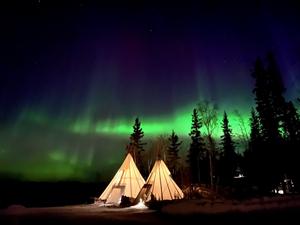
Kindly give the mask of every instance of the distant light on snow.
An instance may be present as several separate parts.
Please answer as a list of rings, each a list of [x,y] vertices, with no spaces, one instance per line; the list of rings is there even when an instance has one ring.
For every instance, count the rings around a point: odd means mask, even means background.
[[[238,174],[238,176],[234,176],[234,178],[244,178],[244,175],[242,174]]]
[[[278,190],[278,194],[284,194],[284,191],[282,190]]]

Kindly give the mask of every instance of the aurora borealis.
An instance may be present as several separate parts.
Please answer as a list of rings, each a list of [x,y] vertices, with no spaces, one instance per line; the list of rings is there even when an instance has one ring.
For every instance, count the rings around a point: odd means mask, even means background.
[[[300,52],[299,7],[290,0],[280,4],[269,1],[244,2],[237,4],[230,1],[226,3],[206,1],[181,5],[168,5],[135,3],[135,5],[104,5],[89,2],[71,3],[64,5],[48,5],[42,1],[34,1],[10,8],[1,14],[1,23],[5,22],[0,39],[1,54],[0,76],[0,173],[26,180],[63,180],[67,179],[84,180],[107,179],[119,165],[124,153],[135,117],[140,117],[147,144],[146,150],[151,147],[151,140],[160,135],[169,135],[173,129],[184,142],[184,146],[189,146],[188,134],[190,130],[192,110],[201,99],[206,99],[218,105],[220,122],[225,109],[228,114],[235,138],[238,139],[241,131],[239,121],[241,117],[247,125],[254,101],[253,90],[253,80],[250,75],[253,62],[259,56],[264,57],[267,51],[272,50],[275,54],[280,66],[287,92],[286,98],[293,100],[300,95]],[[216,137],[220,136],[221,126],[215,132]]]

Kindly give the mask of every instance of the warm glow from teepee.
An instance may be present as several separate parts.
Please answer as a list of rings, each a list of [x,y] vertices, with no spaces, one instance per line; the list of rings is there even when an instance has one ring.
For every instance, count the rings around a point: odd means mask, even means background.
[[[145,182],[138,169],[131,155],[127,154],[126,158],[114,177],[99,198],[99,200],[103,201],[107,204],[114,204],[118,205],[121,203],[122,195],[130,198],[135,199],[143,186]]]
[[[149,208],[145,205],[143,200],[141,199],[140,199],[138,204],[135,205],[130,208],[139,209],[147,209]]]

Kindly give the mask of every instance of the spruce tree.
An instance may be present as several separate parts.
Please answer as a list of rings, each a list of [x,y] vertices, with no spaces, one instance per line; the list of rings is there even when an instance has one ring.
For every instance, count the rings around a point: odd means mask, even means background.
[[[272,52],[267,53],[267,66],[266,71],[269,77],[270,81],[270,93],[272,101],[273,108],[276,114],[277,120],[279,124],[280,128],[282,128],[284,122],[283,119],[285,111],[286,102],[284,97],[283,94],[284,94],[286,90],[284,86],[281,73],[278,65]]]
[[[278,170],[274,170],[278,175],[274,174],[275,182],[277,182],[284,177],[293,177],[298,179],[299,183],[299,173],[298,164],[299,152],[300,147],[299,140],[300,139],[299,116],[296,109],[294,105],[291,101],[287,102],[284,97],[285,88],[283,82],[281,73],[278,65],[275,59],[274,54],[270,53],[267,56],[267,71],[271,79],[271,92],[273,103],[273,108],[276,114],[281,136],[281,139],[276,143],[276,147],[272,149],[275,151],[274,163],[274,167]]]
[[[283,145],[282,132],[283,128],[284,100],[283,95],[284,89],[278,67],[272,54],[267,55],[267,67],[265,67],[260,59],[256,61],[252,75],[255,80],[255,87],[253,91],[255,95],[256,107],[261,125],[262,142],[259,155],[261,162],[268,163],[260,172],[260,176],[265,178],[260,187],[262,191],[267,191],[274,185],[278,183],[285,169],[281,154],[282,154]]]
[[[299,125],[300,121],[299,114],[298,116],[297,110],[294,105],[293,102],[290,101],[286,103],[284,119],[283,118],[284,122],[283,124],[285,139],[286,137],[287,141],[296,142],[300,141],[300,129]]]
[[[266,58],[266,66],[264,66],[262,61],[258,58],[255,64],[252,76],[255,80],[255,87],[253,91],[255,95],[256,108],[261,126],[261,130],[262,144],[260,144],[258,154],[255,155],[261,163],[257,163],[258,167],[262,167],[259,174],[263,180],[260,185],[265,191],[269,191],[272,187],[280,182],[284,176],[288,175],[295,174],[295,171],[300,169],[294,169],[296,164],[295,159],[299,157],[298,151],[299,145],[298,143],[297,112],[294,106],[291,102],[286,102],[284,95],[285,89],[279,67],[275,59],[274,54],[269,53]]]
[[[252,184],[258,185],[263,182],[263,178],[262,173],[264,165],[264,161],[262,161],[263,157],[262,156],[263,152],[260,151],[262,151],[263,143],[261,132],[261,126],[257,112],[252,108],[251,112],[250,125],[250,137],[248,149],[244,152],[245,160],[245,170],[248,181]]]
[[[172,133],[168,139],[169,143],[169,145],[167,151],[167,161],[166,159],[167,165],[173,177],[175,177],[177,173],[178,167],[178,159],[180,158],[178,155],[179,150],[180,146],[182,143],[182,141],[179,141],[179,139],[173,129]]]
[[[201,135],[200,129],[202,126],[201,120],[200,120],[197,109],[193,110],[192,118],[192,122],[191,131],[189,135],[191,138],[191,142],[188,154],[188,162],[190,167],[191,177],[191,182],[193,183],[197,183],[201,181],[200,178],[200,160],[203,155],[205,151],[205,148],[203,139]]]
[[[130,136],[130,142],[128,147],[127,150],[132,156],[138,168],[140,169],[141,173],[145,175],[145,168],[143,165],[142,156],[142,152],[144,152],[144,148],[142,147],[147,143],[142,142],[142,138],[144,137],[144,133],[141,127],[141,122],[140,122],[138,117],[137,117],[133,126],[133,132]]]
[[[221,143],[222,153],[221,162],[222,172],[221,183],[224,185],[232,185],[233,179],[235,173],[236,167],[236,160],[235,145],[232,139],[232,129],[231,131],[226,111],[224,114],[222,124],[223,134],[221,137]]]
[[[274,109],[273,99],[272,98],[275,94],[273,93],[272,86],[274,86],[270,76],[270,72],[269,74],[264,67],[263,62],[258,58],[255,63],[254,69],[252,75],[255,79],[255,87],[253,91],[255,95],[256,107],[262,126],[262,135],[265,141],[269,143],[276,143],[279,139],[280,135],[279,128],[279,122],[276,113],[277,110]]]
[[[250,125],[250,134],[249,149],[252,151],[258,151],[259,148],[262,141],[261,130],[261,125],[259,119],[259,118],[256,111],[252,108],[251,112]]]
[[[299,164],[300,150],[300,118],[295,107],[294,108],[294,104],[290,101],[290,102],[286,103],[286,108],[284,116],[284,123],[283,123],[285,142],[286,148],[285,155],[284,153],[283,157],[285,160],[285,167],[287,174],[285,174],[291,177],[291,178],[296,179],[298,183],[300,179]]]

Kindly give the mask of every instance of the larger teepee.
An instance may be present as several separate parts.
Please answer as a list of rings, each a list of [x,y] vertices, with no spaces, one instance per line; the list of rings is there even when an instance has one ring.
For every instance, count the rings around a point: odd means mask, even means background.
[[[169,170],[163,160],[157,160],[154,165],[152,170],[147,179],[145,184],[141,190],[138,197],[139,198],[146,202],[149,201],[154,198],[156,201],[169,200],[181,199],[185,196],[184,195],[182,191],[171,177],[171,174]]]
[[[130,153],[128,153],[123,163],[109,184],[99,198],[99,200],[103,201],[109,204],[120,204],[122,196],[125,196],[130,198],[135,199],[143,186],[145,182],[138,169]]]

